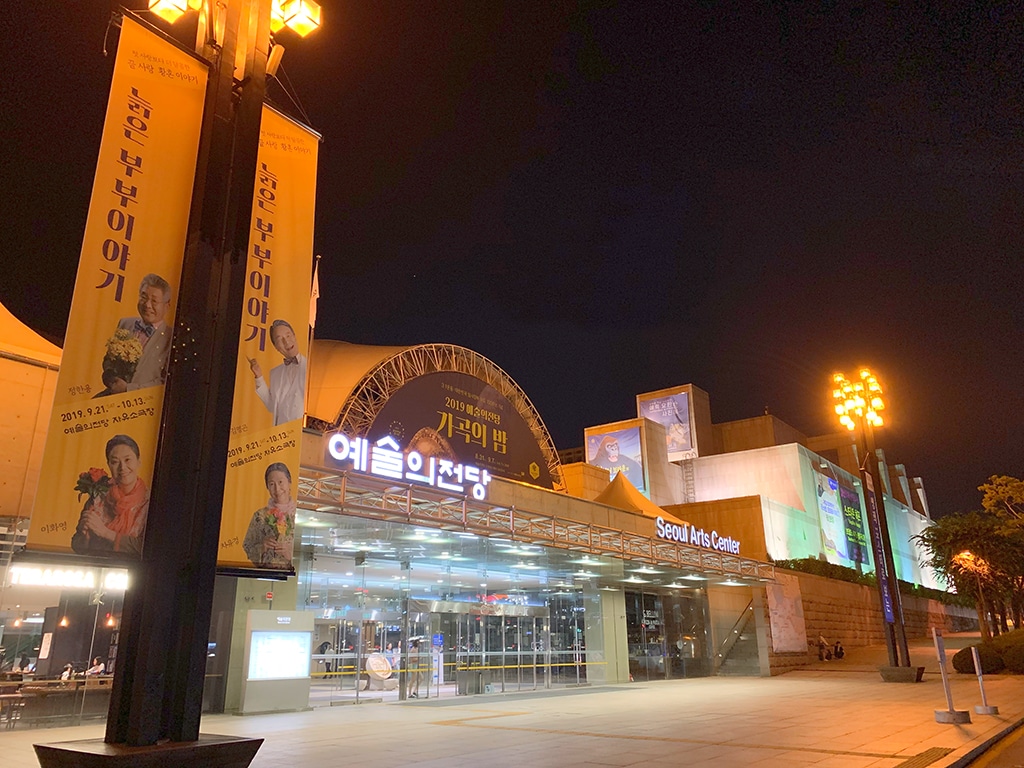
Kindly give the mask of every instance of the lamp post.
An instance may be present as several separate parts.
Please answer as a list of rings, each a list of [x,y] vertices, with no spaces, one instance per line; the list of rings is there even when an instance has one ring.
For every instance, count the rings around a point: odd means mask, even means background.
[[[850,381],[841,371],[834,374],[832,391],[835,412],[841,425],[852,431],[859,430],[863,443],[863,455],[859,463],[859,469],[865,493],[879,593],[882,605],[887,649],[891,666],[910,666],[909,650],[906,636],[901,599],[884,505],[883,484],[876,452],[874,429],[884,424],[879,412],[885,409],[881,386],[876,376],[867,368],[861,367],[856,378]]]
[[[304,35],[319,25],[320,7],[308,0],[136,0],[131,4],[172,24],[188,12],[199,12],[194,49],[210,66],[170,361],[147,526],[147,540],[157,542],[132,569],[132,589],[126,594],[105,741],[110,747],[103,756],[124,759],[117,749],[132,748],[132,765],[166,764],[247,765],[262,740],[256,740],[245,763],[225,737],[226,751],[199,734],[235,374],[246,276],[250,222],[267,73],[279,60],[282,49],[272,56],[272,32],[288,25]],[[58,745],[36,745],[37,755],[44,766],[73,764],[39,748]],[[184,743],[194,752],[158,757],[166,744]]]
[[[952,561],[963,571],[974,573],[976,581],[978,594],[979,627],[983,640],[990,640],[992,636],[988,620],[988,611],[984,598],[981,577],[981,573],[988,569],[984,560],[967,549],[952,557]]]

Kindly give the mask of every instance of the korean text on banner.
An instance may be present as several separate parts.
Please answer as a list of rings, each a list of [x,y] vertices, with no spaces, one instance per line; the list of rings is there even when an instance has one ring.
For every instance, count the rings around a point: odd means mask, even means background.
[[[123,21],[57,386],[27,545],[30,550],[76,553],[111,558],[136,558],[141,551],[149,505],[149,490],[161,417],[177,287],[180,279],[208,74],[207,66],[126,15]]]
[[[310,301],[318,135],[267,107],[263,109],[252,214],[245,300],[241,327],[225,485],[218,565],[228,568],[291,571],[301,437],[304,416],[309,337],[306,325]]]

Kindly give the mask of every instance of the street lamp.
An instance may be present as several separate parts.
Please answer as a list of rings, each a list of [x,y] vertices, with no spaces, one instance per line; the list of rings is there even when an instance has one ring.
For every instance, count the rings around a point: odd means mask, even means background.
[[[963,572],[970,572],[974,574],[976,581],[978,593],[978,603],[979,625],[983,640],[991,640],[991,630],[988,623],[988,612],[984,598],[981,577],[982,573],[987,573],[988,565],[984,560],[968,550],[964,550],[952,557],[952,562]]]
[[[273,0],[271,7],[271,31],[275,33],[286,26],[304,37],[321,25],[321,7],[311,0]],[[200,10],[204,4],[204,0],[149,0],[149,10],[156,14],[168,22],[173,24],[190,10]]]
[[[848,379],[844,373],[838,372],[833,375],[832,398],[839,423],[851,432],[859,429],[863,444],[863,455],[858,465],[864,488],[878,584],[885,626],[885,637],[891,667],[900,665],[910,667],[910,661],[903,616],[902,605],[883,500],[880,504],[875,494],[875,488],[880,495],[884,487],[878,466],[873,429],[884,424],[880,412],[885,409],[882,387],[877,377],[867,367],[860,367],[856,379]]]
[[[132,567],[133,589],[127,594],[120,624],[117,660],[105,737],[107,757],[119,755],[121,749],[149,748],[157,752],[163,742],[189,743],[187,761],[209,765],[242,765],[238,743],[255,740],[198,739],[219,541],[219,529],[235,379],[262,112],[265,99],[268,59],[275,25],[307,34],[320,25],[320,7],[309,0],[132,0],[171,24],[190,11],[200,11],[194,49],[210,68],[175,319],[174,346],[170,360],[147,525],[147,537],[160,543]],[[250,761],[260,742],[244,746]],[[134,753],[137,764],[143,764],[142,752]]]

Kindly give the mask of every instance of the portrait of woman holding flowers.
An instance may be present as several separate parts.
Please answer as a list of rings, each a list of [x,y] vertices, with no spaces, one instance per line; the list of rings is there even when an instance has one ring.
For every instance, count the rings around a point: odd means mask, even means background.
[[[267,505],[254,513],[243,542],[243,548],[247,556],[253,564],[261,567],[277,569],[290,569],[292,564],[296,504],[291,495],[292,478],[289,468],[284,463],[276,462],[269,465],[265,472],[265,484],[270,496]]]
[[[117,434],[106,443],[105,453],[110,475],[97,467],[81,474],[75,487],[80,497],[88,496],[71,543],[72,549],[79,554],[109,554],[118,553],[134,557],[140,557],[150,499],[148,486],[140,476],[140,450],[136,441],[128,435]]]

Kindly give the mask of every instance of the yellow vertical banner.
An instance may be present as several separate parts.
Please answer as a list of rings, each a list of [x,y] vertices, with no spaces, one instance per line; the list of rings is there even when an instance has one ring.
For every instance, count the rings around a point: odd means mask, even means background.
[[[161,416],[177,289],[180,280],[208,74],[207,66],[129,16],[124,15],[69,319],[27,546],[31,550],[131,559],[141,553],[149,505],[149,493]]]
[[[222,567],[291,572],[301,437],[305,407],[309,335],[307,324],[310,302],[318,142],[319,136],[267,106],[263,109],[252,212],[245,299],[241,328],[225,485],[218,564]]]

